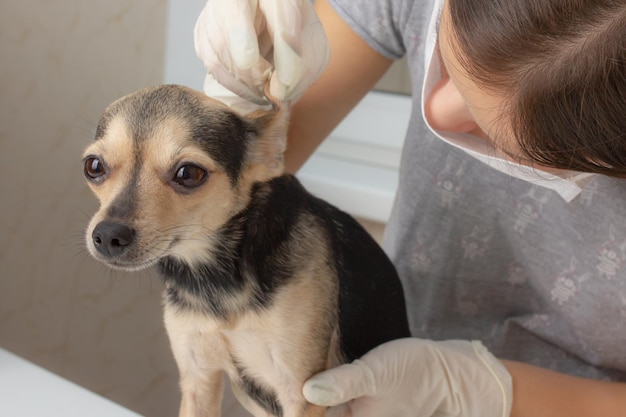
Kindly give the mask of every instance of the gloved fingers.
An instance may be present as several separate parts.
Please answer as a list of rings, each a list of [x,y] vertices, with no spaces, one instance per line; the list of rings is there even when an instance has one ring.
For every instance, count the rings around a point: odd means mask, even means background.
[[[238,78],[224,68],[218,67],[213,71],[207,72],[213,76],[215,80],[220,80],[219,83],[237,95],[256,104],[261,105],[268,104],[265,99],[264,88],[265,80],[267,76],[262,74],[258,74],[255,69],[250,70],[240,73]],[[269,65],[265,65],[260,68],[266,68],[269,74]]]
[[[312,8],[312,2],[305,0],[265,1],[261,0],[260,6],[267,19],[268,25],[267,29],[273,41],[273,63],[275,68],[270,85],[270,92],[275,97],[282,100],[289,94],[292,87],[301,79],[305,65],[302,47],[302,34],[305,29],[303,17],[303,13]]]
[[[270,92],[272,96],[280,100],[292,101],[300,97],[326,67],[330,55],[328,45],[324,31],[311,1],[307,0],[293,0],[278,2],[261,0],[260,6],[267,17],[268,24],[267,29],[273,40],[273,65],[275,69],[270,82]]]
[[[222,9],[223,13],[220,18],[226,23],[221,26],[224,33],[224,39],[226,40],[233,62],[239,70],[248,70],[254,67],[260,59],[258,40],[258,34],[262,29],[256,27],[260,22],[256,19],[257,13],[257,0],[212,0],[214,5],[219,1],[226,1],[230,3],[230,7],[213,7],[216,12]]]
[[[194,31],[194,40],[197,55],[201,58],[208,73],[212,74],[225,87],[244,98],[258,104],[266,103],[264,96],[264,83],[270,78],[271,65],[260,54],[257,36],[257,25],[262,30],[260,20],[257,16],[257,0],[210,0],[202,11],[197,21]]]
[[[302,81],[302,74],[304,71],[304,60],[288,43],[279,41],[275,45],[274,54],[275,70],[272,75],[270,82],[270,92],[272,96],[280,100],[290,99],[296,87]]]
[[[376,392],[376,385],[374,377],[371,370],[367,364],[359,359],[353,362],[320,373],[307,380],[303,387],[303,396],[311,403],[323,406],[335,406],[363,396],[373,396]]]
[[[269,93],[278,101],[295,101],[317,79],[328,63],[330,52],[322,26],[310,0],[209,0],[199,17],[194,30],[195,51],[202,60],[207,71],[224,86],[243,98],[259,105],[266,104],[265,87],[269,80]]]
[[[202,11],[198,19],[195,30],[196,47],[200,46],[201,51],[197,50],[198,54],[208,61],[218,61],[215,63],[229,66],[228,70],[231,72],[239,70],[247,70],[253,67],[259,59],[259,50],[258,46],[256,22],[257,0],[210,0]]]
[[[203,90],[206,95],[223,103],[241,115],[245,115],[261,109],[267,110],[271,109],[271,105],[264,103],[257,104],[236,94],[229,89],[223,86],[215,79],[213,75],[206,73]]]
[[[328,64],[330,55],[323,30],[313,35],[312,30],[307,30],[307,35],[301,40],[307,44],[301,46],[304,55],[299,55],[290,42],[278,42],[274,52],[275,66],[276,70],[272,75],[270,83],[270,93],[281,100],[296,101],[321,74]]]
[[[200,57],[207,68],[219,65],[220,61],[218,51],[227,46],[227,41],[223,38],[223,34],[218,25],[215,21],[215,17],[212,11],[213,2],[208,2],[201,12],[196,22],[194,29],[194,45],[197,55]]]

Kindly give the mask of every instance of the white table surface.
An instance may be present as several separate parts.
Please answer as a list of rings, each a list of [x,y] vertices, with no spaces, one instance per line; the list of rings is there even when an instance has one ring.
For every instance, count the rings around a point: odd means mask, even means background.
[[[5,350],[0,347],[0,416],[5,417],[127,417],[141,417],[141,416],[111,401],[56,375]]]

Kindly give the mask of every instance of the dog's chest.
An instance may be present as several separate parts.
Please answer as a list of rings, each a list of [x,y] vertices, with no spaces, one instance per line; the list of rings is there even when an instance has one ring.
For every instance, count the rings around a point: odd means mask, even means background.
[[[274,373],[281,368],[280,336],[273,329],[279,328],[271,317],[260,318],[253,313],[241,317],[235,322],[231,322],[190,311],[182,312],[166,306],[165,313],[165,323],[174,355],[179,366],[188,376],[195,375],[201,377],[212,371],[225,371],[232,377],[238,378],[242,371],[250,372]]]

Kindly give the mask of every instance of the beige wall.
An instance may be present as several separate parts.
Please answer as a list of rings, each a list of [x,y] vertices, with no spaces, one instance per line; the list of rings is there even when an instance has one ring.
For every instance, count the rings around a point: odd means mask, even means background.
[[[100,113],[110,101],[128,92],[160,82],[163,73],[166,9],[166,0],[31,0],[27,1],[2,1],[0,8],[0,346],[148,416],[173,416],[177,408],[178,394],[176,371],[162,326],[160,307],[160,282],[152,271],[133,275],[110,271],[93,261],[84,249],[83,228],[97,204],[84,184],[80,162],[82,150],[90,141]]]
[[[161,283],[153,271],[133,274],[111,271],[92,260],[84,248],[83,231],[90,215],[96,208],[96,202],[84,183],[80,161],[82,150],[90,141],[100,113],[108,103],[126,93],[161,81],[163,72],[166,12],[166,0],[32,0],[28,1],[3,1],[0,5],[0,194],[0,346],[147,416],[175,416],[178,405],[177,374],[162,324],[160,303]],[[372,223],[374,234],[379,235],[382,227]]]

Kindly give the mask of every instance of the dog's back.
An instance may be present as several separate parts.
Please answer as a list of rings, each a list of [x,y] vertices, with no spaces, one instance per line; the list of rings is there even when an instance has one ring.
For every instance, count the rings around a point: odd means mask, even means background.
[[[284,270],[283,279],[289,279],[289,271],[301,269],[308,263],[328,264],[338,279],[335,298],[340,342],[339,351],[342,361],[351,361],[361,356],[374,347],[389,340],[410,336],[402,287],[395,268],[383,250],[353,217],[309,193],[293,175],[283,175],[267,182],[255,184],[252,201],[245,213],[247,223],[243,253],[247,256],[246,262],[257,267],[264,266],[270,271]],[[302,242],[317,235],[318,241]],[[265,265],[274,261],[277,265]]]
[[[329,259],[324,260],[334,265],[339,285],[337,299],[338,321],[340,337],[340,350],[344,361],[352,361],[380,344],[390,340],[410,336],[402,287],[395,268],[383,250],[359,223],[353,217],[324,201],[309,194],[294,176],[286,175],[272,180],[268,184],[275,195],[277,205],[285,204],[288,199],[295,198],[293,204],[300,207],[287,208],[283,214],[287,217],[299,212],[306,213],[319,222],[319,227],[323,228],[327,240],[318,243],[329,246]]]

